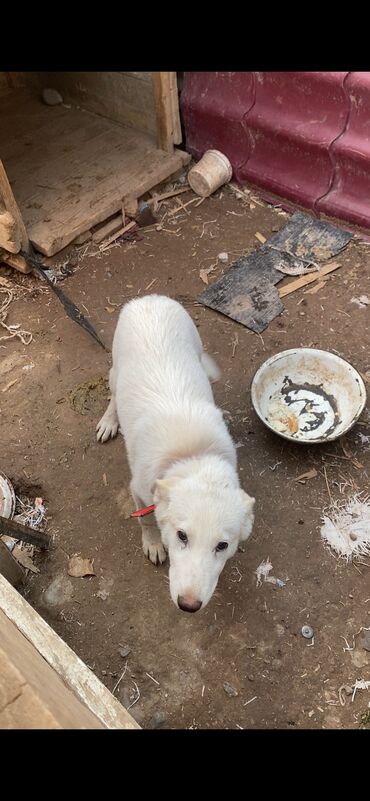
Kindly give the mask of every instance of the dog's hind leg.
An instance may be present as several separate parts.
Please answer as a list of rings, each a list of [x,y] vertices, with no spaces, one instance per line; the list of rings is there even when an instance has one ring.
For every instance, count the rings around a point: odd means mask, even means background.
[[[217,382],[220,378],[221,372],[217,364],[213,358],[207,353],[203,352],[201,356],[201,363],[204,370],[208,378],[211,383]]]
[[[119,427],[119,423],[117,415],[115,396],[115,374],[112,366],[109,376],[109,384],[111,392],[111,399],[106,411],[96,427],[98,441],[104,442],[110,438],[114,438],[116,435]]]
[[[142,533],[142,545],[145,556],[154,564],[156,565],[164,563],[167,557],[166,551],[162,543],[160,531],[155,520],[154,514],[151,514],[138,519],[139,521]],[[136,494],[131,483],[130,488],[135,504],[137,510],[144,507],[145,505]]]

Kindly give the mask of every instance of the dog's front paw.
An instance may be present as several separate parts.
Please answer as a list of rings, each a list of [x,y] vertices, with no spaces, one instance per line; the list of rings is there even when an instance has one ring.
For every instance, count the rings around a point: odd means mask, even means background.
[[[114,438],[118,431],[119,423],[116,417],[106,412],[101,419],[98,424],[96,428],[97,435],[97,440],[103,442],[107,441],[110,438]]]
[[[167,557],[167,553],[159,537],[153,537],[153,535],[149,535],[145,532],[143,532],[142,541],[142,545],[145,556],[156,566],[165,562]]]

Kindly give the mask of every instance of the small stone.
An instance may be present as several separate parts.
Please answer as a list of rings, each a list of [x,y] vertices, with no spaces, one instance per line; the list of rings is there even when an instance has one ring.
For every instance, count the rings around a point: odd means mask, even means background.
[[[109,597],[109,592],[108,592],[105,590],[98,590],[96,594],[97,597],[104,601]]]
[[[131,652],[131,648],[130,647],[126,645],[127,646],[121,646],[118,648],[118,652],[122,658],[126,658]]]
[[[237,690],[233,686],[228,683],[224,683],[223,686],[224,691],[231,697],[237,697],[239,694]]]
[[[50,106],[54,106],[63,103],[63,98],[57,90],[49,88],[45,88],[42,92],[42,99],[45,104]]]
[[[154,713],[150,721],[149,727],[155,729],[159,728],[165,723],[166,719],[166,714],[162,711],[158,709]]]
[[[304,625],[301,630],[301,632],[302,636],[306,639],[312,639],[314,635],[314,631],[312,627],[308,625]]]
[[[368,630],[363,630],[360,642],[362,648],[367,651],[370,651],[370,631]]]
[[[73,583],[63,575],[59,575],[52,581],[43,594],[42,599],[44,603],[50,606],[58,606],[66,603],[72,599],[73,593]]]
[[[222,252],[218,254],[218,257],[217,257],[220,262],[225,263],[228,261],[229,257],[228,253],[226,252]]]

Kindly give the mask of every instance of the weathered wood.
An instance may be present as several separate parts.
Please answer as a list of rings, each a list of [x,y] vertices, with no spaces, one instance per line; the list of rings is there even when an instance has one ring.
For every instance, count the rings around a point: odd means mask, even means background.
[[[50,546],[50,538],[46,533],[21,524],[16,521],[0,516],[0,536],[7,535],[19,540],[35,545],[43,549],[48,549]]]
[[[0,159],[0,200],[1,204],[11,216],[13,219],[16,232],[15,235],[17,241],[20,241],[21,245],[22,246],[17,248],[27,252],[29,248],[29,240],[24,222],[11,188],[4,166]],[[18,252],[13,250],[12,250],[12,252]]]
[[[316,281],[326,275],[340,268],[342,264],[335,262],[334,262],[322,267],[319,271],[305,275],[287,284],[279,290],[279,296],[282,298]]]
[[[100,729],[105,728],[101,721],[94,715],[64,683],[58,675],[47,663],[34,647],[18,629],[16,625],[0,609],[0,729]]]
[[[182,142],[182,136],[180,115],[179,104],[177,80],[177,76],[176,72],[169,72],[169,82],[171,101],[172,116],[173,136],[173,141],[176,146]]]
[[[5,577],[10,584],[14,586],[18,586],[24,578],[25,574],[18,562],[15,559],[5,544],[0,539],[0,574]]]
[[[122,204],[124,211],[129,217],[133,217],[137,214],[138,210],[138,196],[128,195],[123,198]]]
[[[109,245],[121,236],[132,229],[132,228],[136,227],[137,223],[133,220],[132,220],[113,234],[105,241],[101,247],[102,252],[103,251],[110,246]]]
[[[122,214],[119,214],[108,222],[100,227],[99,229],[92,234],[92,238],[95,243],[100,243],[109,236],[114,233],[122,227]]]
[[[103,724],[106,728],[119,729],[141,729],[132,717],[74,652],[50,627],[15,589],[0,575],[0,608],[11,621],[16,624],[20,632],[27,638],[46,661],[59,675],[65,683]]]
[[[121,72],[102,71],[98,72],[43,72],[24,76],[24,80],[33,85],[38,85],[40,91],[45,87],[53,88],[58,90],[67,104],[78,105],[88,111],[155,137],[156,131],[156,118],[153,91],[149,73]]]
[[[8,251],[15,254],[21,249],[22,243],[19,228],[16,223],[16,222],[10,213],[6,211],[0,212],[0,248],[3,248]]]
[[[19,271],[25,274],[32,272],[32,267],[28,263],[24,257],[18,254],[11,254],[5,251],[0,251],[0,262],[2,261],[8,264]]]
[[[15,99],[6,98],[5,128],[0,127],[0,154],[5,151],[7,172],[14,187],[28,233],[33,246],[45,255],[52,256],[94,225],[101,223],[122,208],[122,198],[128,195],[139,196],[170,176],[182,167],[182,156],[176,153],[170,154],[157,148],[153,138],[100,117],[77,110],[45,106],[36,98],[21,96],[24,110],[23,117],[19,118],[18,92],[14,92]],[[13,137],[7,127],[14,118],[17,136]]]
[[[152,72],[154,96],[157,121],[157,137],[158,147],[168,152],[172,153],[174,148],[173,109],[171,96],[170,73],[166,72]]]

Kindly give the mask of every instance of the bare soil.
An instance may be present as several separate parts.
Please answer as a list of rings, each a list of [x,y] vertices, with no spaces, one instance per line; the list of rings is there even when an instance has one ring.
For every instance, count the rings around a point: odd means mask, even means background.
[[[24,591],[28,600],[112,691],[128,662],[127,671],[114,693],[127,708],[140,695],[130,712],[145,728],[358,728],[369,707],[370,693],[361,690],[341,706],[337,690],[360,679],[369,679],[370,655],[356,640],[354,650],[344,650],[360,627],[370,626],[370,564],[346,565],[325,549],[320,539],[320,519],[330,499],[345,498],[357,491],[369,491],[370,447],[362,444],[358,433],[370,434],[368,409],[346,438],[345,450],[353,453],[361,466],[347,458],[340,443],[309,447],[293,446],[266,430],[251,408],[250,385],[255,370],[269,355],[290,347],[312,345],[340,353],[364,374],[369,368],[369,307],[359,309],[350,299],[370,292],[370,247],[354,240],[339,257],[342,266],[317,294],[295,293],[284,299],[285,312],[260,336],[195,302],[204,287],[198,272],[217,262],[217,253],[228,251],[230,262],[260,246],[256,231],[267,237],[288,219],[270,206],[243,203],[228,188],[202,203],[165,220],[163,230],[142,231],[139,239],[91,257],[97,246],[70,251],[77,268],[62,286],[110,346],[119,310],[124,302],[147,291],[166,294],[181,301],[195,320],[207,350],[216,355],[224,375],[214,391],[237,444],[241,479],[245,489],[256,497],[256,525],[251,539],[224,570],[214,597],[204,610],[191,616],[176,609],[169,596],[166,564],[156,569],[142,554],[138,522],[125,519],[130,503],[122,504],[122,492],[128,489],[129,477],[122,437],[103,445],[96,443],[95,426],[105,407],[110,356],[66,316],[62,307],[50,291],[40,292],[40,281],[1,269],[0,273],[30,289],[11,304],[8,321],[31,331],[34,340],[26,347],[18,339],[0,343],[0,469],[9,476],[18,491],[45,498],[48,510],[48,529],[54,539],[51,551],[34,555],[40,573],[28,575]],[[71,578],[67,572],[68,557],[76,553],[94,559],[95,577]],[[255,569],[268,556],[275,575],[287,582],[283,588],[266,583],[257,589]],[[318,475],[301,485],[292,479],[314,467]],[[315,630],[312,644],[301,636],[301,626],[308,623]],[[208,281],[214,281],[229,266],[218,262]],[[166,209],[175,208],[176,201],[170,200]]]

